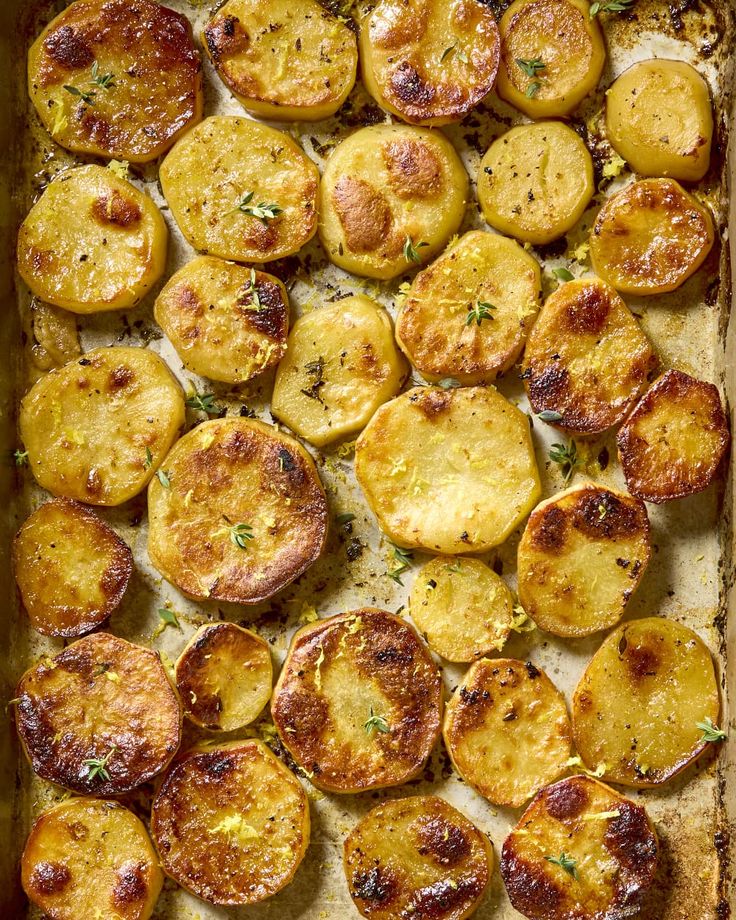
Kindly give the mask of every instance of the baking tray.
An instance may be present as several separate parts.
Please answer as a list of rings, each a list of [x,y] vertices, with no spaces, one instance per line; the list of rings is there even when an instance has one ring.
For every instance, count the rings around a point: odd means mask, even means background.
[[[732,107],[735,5],[724,0],[638,0],[632,14],[605,18],[609,57],[602,88],[632,61],[657,55],[693,61],[709,82],[717,110],[713,168],[698,189],[713,209],[722,237],[702,270],[676,293],[649,299],[626,298],[658,350],[663,367],[674,366],[717,383],[731,406],[736,398],[732,356],[736,329],[729,321],[731,298],[729,247],[733,248],[736,209],[727,194],[736,159],[727,146]],[[34,634],[19,607],[10,569],[9,543],[18,524],[44,498],[27,471],[14,469],[17,400],[39,373],[32,363],[28,292],[14,275],[12,255],[18,223],[51,176],[76,161],[47,138],[26,96],[24,55],[43,25],[66,4],[52,0],[0,0],[0,140],[3,152],[0,180],[0,295],[3,303],[0,348],[0,487],[7,512],[0,521],[0,583],[5,601],[0,619],[0,677],[3,699],[12,698],[15,681],[37,654],[58,650],[63,643]],[[173,661],[198,624],[225,618],[252,627],[270,640],[276,667],[282,662],[292,633],[313,607],[321,617],[365,604],[401,610],[411,576],[403,589],[387,577],[389,546],[381,537],[353,479],[350,443],[320,452],[313,449],[334,515],[348,509],[357,515],[350,533],[333,526],[325,556],[300,580],[268,603],[255,608],[187,602],[151,568],[146,552],[145,495],[120,508],[99,511],[131,545],[138,565],[129,590],[108,628],[127,639],[159,649],[166,664]],[[735,625],[727,617],[733,592],[733,459],[727,477],[705,493],[660,507],[649,506],[655,551],[645,579],[630,603],[627,618],[659,614],[679,620],[697,631],[712,651],[723,684],[723,724],[736,734],[726,688],[736,685]],[[733,739],[660,790],[627,792],[647,805],[663,843],[660,874],[641,916],[647,920],[727,920],[734,895],[727,845],[736,820],[736,744]],[[313,827],[310,849],[291,886],[263,904],[237,911],[209,906],[167,882],[154,915],[157,920],[264,920],[335,920],[359,916],[350,902],[341,867],[342,840],[355,821],[382,797],[437,792],[469,815],[493,840],[496,853],[520,812],[494,808],[453,775],[445,750],[439,743],[421,778],[398,789],[355,796],[325,796],[302,778],[310,798]],[[20,893],[18,860],[29,826],[38,812],[66,794],[34,777],[19,752],[10,715],[0,731],[0,918],[38,917]],[[231,414],[246,408],[267,420],[272,376],[235,390],[200,380],[185,371],[152,319],[153,292],[136,311],[80,318],[83,348],[120,343],[152,348],[166,359],[186,388],[215,393]],[[395,312],[395,299],[407,277],[383,284],[354,278],[329,265],[315,240],[298,256],[267,266],[287,283],[295,316],[351,293],[367,293]],[[535,660],[568,696],[601,637],[570,641],[536,632],[512,637],[502,654]],[[358,84],[338,117],[318,124],[281,125],[298,139],[320,167],[336,141],[358,126],[388,120]],[[462,125],[445,129],[463,156],[472,180],[489,141],[522,118],[492,95]],[[609,486],[623,486],[612,434],[579,445],[586,464],[583,473]],[[626,172],[609,180],[600,175],[611,150],[594,140],[604,96],[601,91],[586,102],[574,121],[588,135],[603,196],[630,178]],[[563,243],[533,251],[545,267],[545,294],[555,285],[550,272],[582,243],[600,198]],[[205,61],[205,114],[243,113]],[[479,920],[519,917],[509,905],[496,867],[489,892],[476,914]],[[546,497],[562,486],[546,457],[553,430],[536,422],[533,434]],[[483,557],[513,585],[518,532],[503,546]],[[194,255],[164,209],[171,236],[167,276]],[[196,35],[211,11],[209,1],[167,0],[193,21]],[[163,206],[155,164],[133,170],[134,181]],[[170,628],[156,636],[157,609],[168,600],[180,616],[182,631]],[[497,384],[505,396],[527,409],[518,373],[513,369]],[[263,737],[285,758],[266,715],[248,733]],[[150,787],[124,799],[145,817]],[[473,200],[461,231],[485,225]],[[447,690],[454,688],[462,671],[456,666],[445,666]],[[331,8],[359,15],[361,2],[334,2]],[[185,745],[202,737],[188,727]],[[574,273],[590,272],[589,263],[580,263]]]

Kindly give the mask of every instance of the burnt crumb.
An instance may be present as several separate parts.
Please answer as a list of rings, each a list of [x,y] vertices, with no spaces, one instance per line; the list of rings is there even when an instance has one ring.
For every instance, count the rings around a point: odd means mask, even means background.
[[[78,361],[79,366],[87,366],[91,365],[92,361],[86,358],[83,358]]]
[[[280,448],[278,454],[279,466],[282,471],[293,471],[296,467],[293,456],[291,454],[286,448]]]
[[[252,418],[253,419],[257,417],[255,412],[246,405],[242,405],[238,413],[240,417]]]
[[[362,900],[383,902],[390,899],[396,891],[396,882],[388,872],[384,872],[377,866],[367,872],[359,872],[354,875],[352,880],[353,896]]]
[[[463,686],[460,690],[460,696],[464,703],[468,705],[475,705],[481,701],[486,701],[491,698],[489,691],[476,688],[471,691]]]
[[[603,471],[607,469],[610,459],[608,448],[604,446],[599,453],[597,458],[601,471]]]
[[[354,537],[346,544],[346,554],[349,561],[355,561],[362,555],[364,547],[360,540]]]
[[[564,255],[567,250],[567,240],[564,236],[547,244],[536,246],[535,249],[542,260],[553,258],[558,258]]]
[[[528,674],[529,678],[533,680],[539,677],[540,673],[539,669],[534,666],[531,661],[525,662],[525,667]]]
[[[343,112],[344,121],[348,127],[372,126],[373,125],[384,123],[386,119],[386,115],[380,107],[376,104],[371,102],[357,108],[350,104],[344,107]]]
[[[630,563],[630,560],[621,558],[620,557],[616,559],[616,564],[624,569],[629,567]]]

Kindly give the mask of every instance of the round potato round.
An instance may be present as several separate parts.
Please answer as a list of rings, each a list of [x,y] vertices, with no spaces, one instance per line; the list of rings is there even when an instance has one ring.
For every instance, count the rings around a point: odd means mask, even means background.
[[[150,559],[164,577],[190,597],[253,605],[269,598],[304,572],[320,556],[327,537],[328,521],[326,497],[312,458],[296,440],[259,421],[235,416],[202,423],[182,437],[167,457],[158,477],[151,481],[148,494],[149,527],[148,548]]]
[[[199,727],[214,731],[231,731],[252,723],[259,715],[271,696],[273,675],[270,650],[267,642],[251,631],[227,622],[201,626],[184,649],[176,663],[175,675],[176,685],[183,702],[185,715]]]
[[[536,260],[514,241],[496,234],[472,230],[463,235],[458,242],[415,277],[397,318],[396,335],[398,343],[413,365],[429,380],[436,381],[450,376],[467,385],[490,382],[513,366],[523,347],[531,321],[536,314],[541,296],[540,268]]]
[[[519,807],[541,787],[561,776],[570,757],[571,729],[564,697],[545,674],[531,663],[508,659],[482,659],[471,666],[447,706],[443,730],[445,744],[455,767],[463,779],[494,804]]]
[[[163,877],[156,854],[143,824],[131,811],[116,802],[85,798],[75,798],[60,803],[43,812],[34,824],[26,843],[21,862],[21,881],[25,893],[49,920],[78,920],[82,917],[93,917],[96,911],[121,920],[149,920],[163,884]]]
[[[714,243],[714,227],[710,211],[672,179],[645,179],[630,184],[607,199],[596,218],[590,238],[590,255],[595,272],[622,294],[651,295],[672,291],[684,283],[703,263]]]
[[[169,764],[181,742],[182,712],[180,702],[157,653],[106,633],[96,633],[76,641],[51,658],[46,657],[26,671],[16,689],[16,725],[25,751],[35,772],[43,778],[81,794],[105,796],[123,794],[153,778]]]
[[[643,806],[629,800],[603,784],[584,776],[574,776],[541,790],[504,842],[501,859],[501,874],[513,907],[530,920],[618,920],[638,914],[640,902],[655,880],[659,856],[659,846],[655,829]]]
[[[730,439],[729,427],[718,389],[712,384],[697,379],[677,370],[669,370],[657,380],[639,402],[619,431],[617,439],[619,458],[629,491],[644,500],[657,504],[703,491],[714,479],[728,450]]]
[[[365,608],[321,620],[300,629],[295,635],[275,689],[271,705],[273,720],[284,745],[315,786],[328,792],[349,793],[401,784],[413,778],[423,767],[439,735],[441,722],[442,682],[440,672],[412,627],[394,614],[371,608]]]
[[[611,144],[638,175],[658,177],[662,176],[688,182],[696,182],[703,178],[709,168],[713,125],[713,118],[708,86],[696,69],[683,61],[655,59],[635,63],[614,81],[606,94],[606,131]]]
[[[588,94],[596,89],[607,54],[597,19],[590,16],[590,7],[587,0],[515,0],[504,13],[500,21],[502,47],[497,86],[499,96],[533,119],[557,117],[569,115]]]
[[[346,23],[335,17],[315,0],[228,0],[216,13],[204,29],[203,42],[219,76],[247,110],[257,117],[281,121],[317,121],[333,115],[343,104],[355,83],[358,55],[355,35]]]
[[[166,261],[167,229],[161,214],[149,197],[108,169],[94,164],[68,169],[48,185],[23,222],[18,233],[17,262],[20,275],[34,294],[50,304],[81,314],[131,308],[137,304],[163,273]]]
[[[363,80],[370,94],[388,111],[409,123],[438,125],[461,121],[493,88],[499,64],[500,38],[493,10],[480,0],[467,0],[453,5],[440,0],[410,5],[402,0],[380,0],[361,27],[360,39]]]
[[[294,254],[314,236],[317,228],[317,196],[319,177],[318,169],[290,136],[269,126],[244,118],[229,116],[213,116],[205,119],[177,143],[160,166],[161,185],[177,224],[190,244],[204,253],[239,262],[267,262]]]
[[[361,488],[384,533],[396,544],[446,554],[484,552],[504,542],[531,510],[542,491],[527,416],[501,396],[494,388],[458,388],[448,390],[418,386],[380,407],[356,442],[355,471]]]
[[[443,248],[462,223],[468,192],[468,178],[461,160],[449,140],[439,132],[399,125],[376,125],[359,130],[338,145],[329,158],[320,187],[320,237],[330,260],[340,267],[357,275],[381,279],[389,279],[429,261]]]
[[[572,708],[575,745],[584,762],[593,769],[603,767],[605,777],[615,783],[639,787],[657,786],[665,783],[698,758],[708,747],[706,725],[717,726],[720,708],[717,678],[709,650],[693,631],[671,620],[651,616],[624,624],[608,636],[591,660],[574,693]]]
[[[183,131],[201,118],[203,102],[200,56],[194,45],[191,26],[185,16],[150,0],[77,0],[64,9],[37,38],[28,53],[28,84],[30,97],[43,124],[58,144],[74,152],[144,163],[155,159],[165,151]]]
[[[304,315],[295,324],[289,337],[286,355],[279,365],[272,397],[272,411],[275,417],[313,444],[321,446],[361,430],[381,404],[396,395],[407,374],[407,368],[395,345],[391,318],[387,312],[365,296],[357,295]]]
[[[430,917],[434,920],[464,920],[471,915],[481,900],[490,881],[494,861],[492,843],[471,821],[441,798],[434,796],[418,796],[382,802],[366,814],[345,839],[343,865],[351,897],[359,913],[372,920],[403,920],[408,916]]]
[[[37,382],[21,401],[19,423],[21,437],[28,453],[29,466],[38,483],[50,492],[94,505],[111,506],[125,502],[144,489],[174,441],[185,419],[184,397],[180,386],[163,360],[147,349],[131,347],[110,347],[88,352],[84,357],[48,374]]]
[[[585,210],[595,190],[592,159],[584,142],[574,130],[560,121],[516,126],[495,140],[491,145],[481,161],[478,183],[478,196],[485,219],[491,226],[520,240],[537,245],[547,244],[561,236],[575,225]]]

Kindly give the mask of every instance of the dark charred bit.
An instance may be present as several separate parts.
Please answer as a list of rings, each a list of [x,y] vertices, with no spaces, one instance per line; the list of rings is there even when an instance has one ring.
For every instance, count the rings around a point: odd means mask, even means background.
[[[437,816],[421,824],[418,830],[418,836],[420,843],[417,851],[422,855],[429,855],[441,866],[454,866],[468,855],[471,850],[471,843],[468,837],[462,829],[444,818]]]
[[[360,540],[354,537],[346,544],[346,555],[349,561],[355,561],[362,555],[364,547]]]
[[[564,413],[564,407],[563,403],[570,391],[569,374],[568,370],[551,359],[548,363],[537,366],[531,365],[525,371],[530,401],[535,412],[539,412],[545,409],[556,410]]]
[[[539,677],[541,672],[535,667],[531,661],[526,661],[525,666],[526,670],[530,679],[533,680]]]
[[[248,37],[244,30],[240,28],[240,23],[238,18],[232,15],[227,15],[206,26],[204,35],[208,50],[215,64],[219,64],[223,57],[234,55],[244,50],[249,44]]]
[[[608,466],[610,458],[608,449],[605,445],[600,451],[597,458],[601,471],[606,470]]]
[[[541,511],[531,531],[531,539],[534,546],[539,549],[548,553],[561,553],[564,546],[569,520],[568,515],[554,503]]]
[[[45,895],[57,894],[67,886],[71,878],[71,873],[67,866],[58,863],[40,862],[32,871],[30,879],[30,886],[33,890]]]
[[[505,841],[502,850],[500,869],[511,902],[516,910],[530,917],[552,917],[556,915],[564,896],[562,890],[557,886],[544,869],[534,862],[524,859],[515,851],[513,833]]]
[[[593,538],[614,540],[647,532],[648,523],[644,504],[633,499],[629,501],[623,501],[610,491],[593,488],[581,491],[572,515],[573,526],[578,530]]]
[[[352,881],[353,897],[366,901],[376,901],[382,903],[390,902],[396,895],[398,886],[394,875],[388,870],[383,870],[379,865],[367,872],[360,871],[354,875]]]
[[[79,34],[69,25],[65,25],[49,34],[44,41],[44,49],[53,61],[66,70],[82,69],[91,66],[94,61],[94,53],[83,37]]]
[[[458,879],[453,885],[450,879],[442,879],[416,890],[407,906],[405,916],[411,916],[428,920],[445,917],[468,898],[479,893],[480,885],[477,879],[471,878]]]
[[[640,681],[647,677],[652,677],[657,675],[658,669],[662,662],[654,649],[641,645],[627,645],[624,655],[625,659],[631,678],[636,682]]]
[[[432,103],[436,94],[434,88],[426,83],[415,68],[409,62],[404,61],[396,68],[391,77],[390,81],[393,91],[400,100],[412,106],[426,106]]]
[[[657,849],[656,837],[650,827],[644,810],[639,806],[623,799],[617,806],[620,815],[609,820],[604,838],[604,844],[624,868],[640,877],[640,881],[646,883],[646,877],[653,873]]]
[[[129,385],[133,380],[135,376],[133,371],[128,367],[124,365],[120,365],[109,372],[108,382],[109,390],[114,390],[121,389]]]
[[[611,305],[610,299],[603,287],[597,284],[588,284],[578,289],[575,299],[567,306],[564,312],[566,325],[571,332],[583,335],[595,335],[603,329],[610,313]]]
[[[117,871],[117,878],[113,890],[113,900],[117,908],[124,908],[137,901],[143,900],[146,895],[148,888],[145,875],[145,866],[128,864],[123,866]]]
[[[545,807],[550,816],[561,821],[574,818],[580,815],[588,805],[589,799],[587,791],[580,781],[572,779],[559,782],[550,788],[545,795]]]
[[[222,778],[236,769],[236,761],[234,757],[217,751],[207,752],[197,755],[196,767],[204,773],[213,778],[217,779]]]
[[[248,309],[246,314],[250,325],[274,339],[282,339],[286,337],[288,318],[288,314],[283,300],[280,286],[268,280],[256,280],[256,290],[260,306],[258,310]],[[250,304],[252,293],[249,288],[244,299],[246,304]],[[239,299],[239,303],[243,304],[243,299]]]
[[[100,223],[111,224],[125,228],[129,227],[140,222],[142,215],[140,207],[134,202],[125,197],[115,190],[110,194],[105,194],[95,199],[92,206],[92,214]]]
[[[459,693],[461,698],[465,704],[472,706],[476,705],[480,702],[486,702],[490,699],[490,695],[489,691],[476,688],[469,690],[465,686],[461,686]]]
[[[290,452],[285,448],[280,448],[278,453],[279,465],[280,469],[286,472],[293,471],[296,467],[294,458]]]

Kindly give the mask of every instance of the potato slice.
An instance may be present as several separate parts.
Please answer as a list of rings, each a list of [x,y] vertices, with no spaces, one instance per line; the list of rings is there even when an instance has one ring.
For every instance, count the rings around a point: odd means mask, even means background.
[[[203,102],[200,56],[194,45],[191,26],[184,15],[150,0],[77,0],[64,9],[37,38],[28,53],[28,84],[30,97],[45,127],[59,145],[78,153],[125,159],[132,162],[148,162],[160,156],[182,132],[201,118]]]
[[[482,659],[471,666],[447,706],[442,735],[454,766],[463,779],[494,804],[519,807],[541,787],[561,776],[570,757],[571,729],[564,697],[545,674],[531,663],[508,659]]]
[[[441,731],[442,683],[439,670],[412,627],[394,614],[372,608],[364,608],[317,621],[296,632],[271,700],[272,717],[284,745],[315,786],[328,792],[349,793],[402,784],[420,773]]]
[[[379,408],[356,443],[355,468],[357,479],[382,530],[397,544],[447,554],[484,552],[504,542],[537,502],[541,489],[527,416],[501,396],[494,388],[465,388],[446,390],[421,386],[405,393]]]
[[[289,322],[289,298],[283,283],[270,274],[210,256],[200,256],[185,265],[171,277],[156,299],[154,315],[176,350],[184,365],[194,373],[214,380],[235,384],[247,381],[277,364],[285,354]]]
[[[358,58],[357,42],[353,31],[314,0],[228,0],[217,11],[203,31],[203,43],[219,76],[247,110],[257,117],[279,121],[317,121],[333,115],[343,104],[355,83]]]
[[[33,363],[41,371],[47,371],[61,366],[81,355],[81,350],[76,315],[34,298],[31,304],[31,326],[34,342],[31,348]]]
[[[720,706],[717,680],[709,650],[692,630],[672,620],[652,616],[623,624],[606,638],[591,660],[576,689],[573,698],[573,728],[576,747],[585,763],[593,769],[605,767],[604,776],[612,782],[638,787],[657,786],[667,782],[701,755],[708,747],[703,724],[717,724]]]
[[[407,375],[407,367],[395,345],[391,318],[385,310],[365,296],[358,295],[339,300],[334,304],[306,314],[297,321],[289,337],[288,350],[278,369],[272,399],[272,411],[275,417],[313,444],[321,446],[361,430],[381,404],[396,395]]]
[[[468,192],[468,178],[461,160],[449,140],[439,132],[399,125],[376,125],[356,131],[335,148],[325,168],[320,189],[320,237],[330,260],[343,269],[361,276],[388,280],[431,260],[459,228],[464,216]]]
[[[130,308],[138,304],[166,268],[167,230],[160,212],[148,196],[110,170],[95,164],[68,169],[48,185],[23,222],[18,233],[17,260],[19,273],[34,294],[51,304],[82,314]]]
[[[221,905],[247,905],[262,901],[284,888],[292,879],[307,850],[310,836],[309,802],[300,783],[263,743],[252,739],[188,752],[168,773],[152,805],[151,830],[165,872],[181,886],[203,899]]]
[[[496,234],[472,231],[463,235],[458,242],[415,277],[397,318],[396,338],[404,353],[425,378],[434,382],[450,376],[467,385],[490,382],[512,367],[522,349],[531,321],[536,313],[541,295],[540,267],[536,260],[514,241]]]
[[[139,493],[147,484],[174,441],[185,418],[183,391],[164,361],[144,348],[110,347],[88,352],[84,357],[48,374],[36,383],[21,401],[19,422],[21,437],[28,453],[29,467],[39,484],[53,493],[96,505],[119,505]]]
[[[490,881],[494,861],[492,843],[471,821],[441,798],[434,796],[416,796],[382,802],[364,816],[345,839],[343,865],[351,897],[358,911],[365,917],[377,920],[403,920],[409,916],[430,917],[434,920],[463,920],[471,915],[481,900]]]
[[[728,450],[730,439],[728,422],[718,390],[713,384],[702,381],[676,370],[668,370],[653,385],[639,402],[618,433],[618,454],[629,491],[640,498],[657,504],[703,491],[714,479]]]
[[[693,66],[682,61],[656,59],[637,62],[617,78],[606,93],[606,130],[610,142],[636,173],[643,176],[668,177],[687,182],[696,182],[703,178],[709,167],[713,125],[713,118],[708,87],[704,79]]]
[[[312,458],[297,441],[272,426],[248,418],[231,417],[202,423],[185,435],[167,456],[160,476],[150,482],[148,497],[149,527],[148,550],[151,561],[164,577],[190,597],[253,605],[269,598],[304,572],[320,556],[326,540],[328,524],[326,497]]]
[[[175,679],[184,707],[185,715],[199,727],[215,731],[230,731],[243,727],[256,719],[271,696],[273,675],[269,644],[253,632],[228,622],[223,622],[200,627],[184,649],[176,663]]]
[[[16,725],[25,752],[35,772],[43,778],[81,794],[107,796],[125,793],[146,782],[165,769],[178,749],[181,740],[182,714],[180,702],[157,653],[106,633],[96,633],[76,641],[51,658],[44,657],[23,675],[16,690]]]
[[[596,218],[590,238],[590,255],[595,272],[621,293],[643,295],[664,293],[678,288],[701,266],[714,244],[714,227],[710,211],[672,179],[646,179],[631,183],[607,199]]]
[[[398,0],[380,0],[361,27],[360,42],[363,79],[368,92],[389,112],[410,123],[439,125],[460,121],[493,89],[499,64],[500,40],[498,28],[492,9],[480,0],[465,0],[454,4],[435,0],[413,4]]]
[[[597,19],[590,16],[590,7],[587,0],[515,0],[504,13],[500,21],[502,48],[497,84],[498,95],[533,119],[565,116],[571,113],[588,94],[596,89],[607,54]]]
[[[512,906],[530,920],[616,920],[638,914],[638,907],[645,894],[654,884],[659,856],[659,846],[655,829],[643,806],[629,800],[603,784],[584,776],[574,776],[541,790],[504,842],[501,859],[501,872]]]
[[[314,236],[317,228],[317,195],[319,176],[317,168],[290,136],[269,126],[244,118],[229,116],[212,116],[204,120],[177,143],[160,166],[161,185],[176,222],[189,243],[203,253],[242,262],[267,262],[294,254]]]
[[[564,283],[548,298],[531,331],[525,350],[522,375],[534,413],[551,412],[561,416],[553,423],[566,430],[586,435],[599,434],[622,421],[646,387],[649,376],[656,368],[657,360],[649,340],[624,302],[610,286],[594,277]]]

